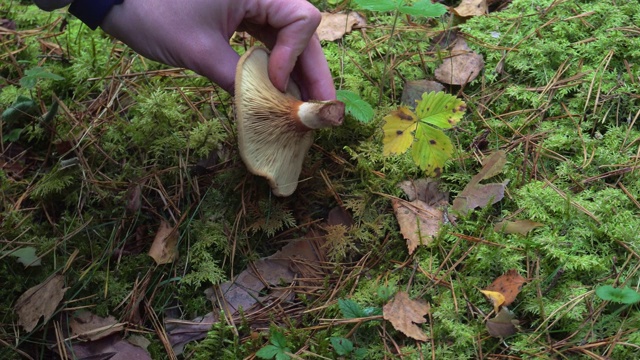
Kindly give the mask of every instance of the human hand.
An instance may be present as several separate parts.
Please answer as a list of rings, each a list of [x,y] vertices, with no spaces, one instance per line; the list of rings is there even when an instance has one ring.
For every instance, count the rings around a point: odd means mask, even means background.
[[[304,99],[333,100],[336,96],[334,85],[326,60],[315,32],[321,17],[319,11],[305,0],[200,0],[178,1],[154,0],[127,0],[122,4],[113,7],[101,25],[102,29],[125,43],[145,57],[174,66],[185,67],[207,77],[233,94],[235,71],[239,56],[229,45],[229,39],[235,31],[246,31],[266,44],[271,50],[269,65],[269,76],[273,84],[281,91],[285,91],[290,75],[300,88]]]

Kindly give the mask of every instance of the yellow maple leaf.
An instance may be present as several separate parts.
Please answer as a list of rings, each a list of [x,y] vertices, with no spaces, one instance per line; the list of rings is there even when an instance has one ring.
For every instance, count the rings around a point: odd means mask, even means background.
[[[418,122],[416,115],[406,107],[401,107],[384,117],[385,123],[383,126],[384,135],[383,144],[383,155],[388,156],[392,154],[401,154],[407,151],[415,139],[413,133],[416,130]]]

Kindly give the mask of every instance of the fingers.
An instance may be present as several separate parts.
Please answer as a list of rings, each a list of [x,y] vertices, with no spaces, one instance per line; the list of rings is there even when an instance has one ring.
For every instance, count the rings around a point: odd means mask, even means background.
[[[324,55],[320,42],[317,36],[313,36],[310,41],[307,47],[298,58],[298,64],[297,69],[299,69],[302,83],[309,99],[320,100],[336,100],[336,92],[332,76],[325,56]]]
[[[258,1],[262,6],[253,7],[256,11],[251,15],[249,20],[257,24],[264,24],[276,30],[277,34],[271,52],[269,64],[269,76],[273,84],[281,91],[285,90],[291,73],[298,60],[297,68],[301,72],[300,76],[304,87],[311,86],[320,86],[319,89],[307,89],[310,97],[318,96],[331,98],[336,96],[332,92],[327,90],[327,82],[333,86],[328,66],[319,42],[315,36],[315,32],[321,20],[321,13],[306,1],[286,0]]]
[[[215,41],[209,46],[196,46],[191,48],[193,52],[187,53],[188,57],[183,60],[188,65],[187,67],[208,78],[233,95],[235,81],[236,67],[239,60],[239,56],[226,41],[223,39],[219,41]]]

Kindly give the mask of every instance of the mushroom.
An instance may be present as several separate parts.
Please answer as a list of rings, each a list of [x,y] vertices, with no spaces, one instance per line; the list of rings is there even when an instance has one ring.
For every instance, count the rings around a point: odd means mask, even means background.
[[[235,102],[240,156],[251,173],[267,178],[274,194],[278,196],[290,196],[296,189],[304,158],[313,142],[313,130],[342,124],[344,115],[344,104],[339,101],[301,101],[298,87],[291,80],[286,93],[279,91],[271,82],[268,75],[269,52],[263,47],[251,47],[241,58],[237,66],[235,82]]]

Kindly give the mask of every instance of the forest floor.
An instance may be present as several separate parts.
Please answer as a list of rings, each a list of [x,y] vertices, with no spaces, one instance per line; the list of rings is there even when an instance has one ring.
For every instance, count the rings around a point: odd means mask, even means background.
[[[101,31],[92,31],[62,10],[46,13],[27,1],[0,0],[0,281],[0,359],[252,359],[392,359],[640,359],[640,0],[467,0],[437,4],[397,0],[311,1],[327,15],[318,33],[347,114],[342,126],[315,131],[315,141],[305,158],[297,189],[290,197],[275,197],[266,179],[249,173],[238,152],[238,129],[232,96],[195,73],[147,60]],[[235,34],[230,43],[240,54],[258,43],[244,34]]]

